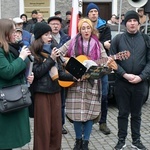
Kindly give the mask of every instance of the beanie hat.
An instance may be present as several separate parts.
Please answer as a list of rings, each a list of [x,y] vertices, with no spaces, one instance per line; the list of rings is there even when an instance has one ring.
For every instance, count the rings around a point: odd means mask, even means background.
[[[80,19],[78,25],[78,31],[80,32],[83,22],[84,24],[85,22],[89,24],[92,30],[93,30],[93,26],[92,22],[88,19],[86,18],[82,18],[84,19]]]
[[[126,24],[129,19],[136,19],[139,23],[139,16],[137,12],[133,10],[129,11],[125,14],[124,22],[125,26]]]
[[[52,31],[50,26],[45,23],[39,22],[35,24],[34,29],[34,35],[35,39],[37,39],[41,37],[42,35],[50,31]]]
[[[97,10],[99,14],[100,10],[99,8],[96,4],[92,3],[89,3],[86,9],[86,16],[88,16],[89,11],[92,9],[97,9]]]

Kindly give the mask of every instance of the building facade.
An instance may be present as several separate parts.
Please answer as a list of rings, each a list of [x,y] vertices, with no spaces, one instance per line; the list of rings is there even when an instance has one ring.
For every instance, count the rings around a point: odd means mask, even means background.
[[[20,16],[23,12],[24,14],[24,3],[30,0],[0,0],[0,18],[12,18]],[[49,16],[53,16],[55,11],[58,10],[60,10],[62,13],[62,17],[65,18],[65,15],[66,11],[71,10],[72,6],[72,0],[46,0],[49,1],[50,5],[52,5],[52,7],[49,7]],[[120,4],[121,0],[100,0],[102,1],[96,0],[81,0],[83,4],[83,7],[86,3],[87,4],[90,2],[94,2],[100,6],[100,10],[102,10],[103,5],[100,4],[105,4],[109,3],[110,5],[110,10],[105,12],[106,13],[110,12],[109,13],[108,16],[111,16],[111,14],[116,14],[117,16],[120,12]],[[128,10],[133,9],[137,9],[131,6],[130,6],[127,0],[122,0],[121,11],[121,13],[125,13]],[[31,2],[38,2],[36,0],[32,0]],[[28,16],[29,18],[31,17],[29,16]],[[37,7],[38,9],[38,6]]]

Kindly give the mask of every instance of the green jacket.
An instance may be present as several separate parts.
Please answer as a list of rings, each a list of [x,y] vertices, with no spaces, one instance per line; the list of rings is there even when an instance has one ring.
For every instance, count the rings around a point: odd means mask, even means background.
[[[11,112],[12,113],[2,114],[0,112],[0,149],[6,149],[17,148],[21,147],[27,143],[30,142],[30,134],[29,119],[28,108],[23,108],[25,109],[20,109],[19,111]],[[12,85],[24,83],[25,82],[24,73],[24,69],[26,68],[26,64],[21,58],[17,57],[13,54],[10,51],[7,55],[1,47],[0,50],[0,88]]]
[[[18,56],[17,60],[13,54],[9,52],[8,54],[5,54],[4,50],[1,47],[0,50],[0,88],[7,86],[23,83],[24,83],[25,79],[24,78],[24,72],[23,74],[25,67],[26,69],[26,63],[19,57]]]

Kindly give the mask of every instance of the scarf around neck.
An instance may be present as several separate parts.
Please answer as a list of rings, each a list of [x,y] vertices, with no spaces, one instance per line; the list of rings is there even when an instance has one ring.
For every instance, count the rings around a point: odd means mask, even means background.
[[[87,51],[83,51],[83,40],[81,34],[78,34],[78,35],[74,37],[71,41],[69,45],[67,56],[72,57],[70,56],[75,57],[77,57],[79,55],[85,55],[89,57],[91,58],[89,59],[95,60],[99,59],[101,55],[99,54],[101,53],[100,44],[98,38],[94,35],[92,35],[89,41],[87,42],[89,42],[88,45],[88,49],[85,50]]]

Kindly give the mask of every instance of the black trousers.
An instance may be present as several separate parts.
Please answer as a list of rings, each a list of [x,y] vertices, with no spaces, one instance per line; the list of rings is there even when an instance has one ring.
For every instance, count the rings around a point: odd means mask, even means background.
[[[133,141],[139,139],[140,139],[141,134],[140,136],[141,118],[141,112],[142,106],[146,96],[146,92],[148,87],[146,82],[142,82],[137,84],[132,84],[124,81],[118,80],[116,81],[115,94],[115,95],[119,111],[118,116],[118,135],[119,139],[125,139],[127,135],[128,123],[129,114],[131,114],[130,122],[131,126],[131,133],[132,139]]]

